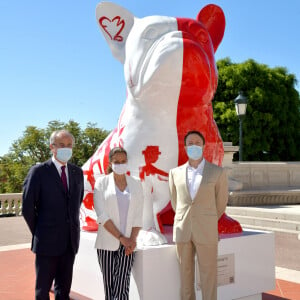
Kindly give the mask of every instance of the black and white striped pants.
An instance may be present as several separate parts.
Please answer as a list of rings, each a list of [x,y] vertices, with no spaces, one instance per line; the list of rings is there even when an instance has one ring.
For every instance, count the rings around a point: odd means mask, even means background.
[[[128,256],[125,255],[125,247],[121,244],[117,251],[111,251],[107,250],[97,249],[98,260],[103,277],[103,281],[106,300],[128,300],[129,296],[130,276],[135,254],[134,252]]]

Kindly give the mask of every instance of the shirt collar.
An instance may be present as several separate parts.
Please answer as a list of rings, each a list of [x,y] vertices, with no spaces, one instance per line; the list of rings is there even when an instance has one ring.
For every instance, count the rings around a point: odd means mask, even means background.
[[[205,160],[204,157],[200,163],[197,168],[192,167],[188,162],[188,169],[194,171],[198,171],[203,170],[205,164]]]
[[[56,167],[57,169],[57,170],[61,171],[61,167],[64,165],[62,164],[57,160],[56,160],[54,156],[52,156],[52,161]],[[67,164],[65,165],[66,167],[66,171],[67,169]]]

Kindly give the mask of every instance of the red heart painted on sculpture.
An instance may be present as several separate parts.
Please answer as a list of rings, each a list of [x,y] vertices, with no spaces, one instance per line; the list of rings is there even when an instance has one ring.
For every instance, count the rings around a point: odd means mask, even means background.
[[[125,21],[119,16],[114,17],[112,20],[105,16],[104,16],[99,19],[99,23],[100,25],[106,33],[107,33],[111,40],[113,40],[121,42],[123,41],[123,37],[120,34],[122,31],[125,25]]]

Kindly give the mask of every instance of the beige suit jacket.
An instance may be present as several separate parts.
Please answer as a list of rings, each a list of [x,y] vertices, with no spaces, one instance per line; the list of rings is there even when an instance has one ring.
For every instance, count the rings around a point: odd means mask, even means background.
[[[218,242],[218,220],[225,211],[228,199],[228,183],[226,171],[222,168],[205,161],[205,165],[203,171],[203,177],[199,188],[194,200],[191,199],[187,183],[187,169],[188,163],[171,170],[169,176],[169,183],[171,198],[171,203],[175,213],[173,231],[173,241],[177,243],[186,242],[192,240],[197,243],[204,244],[214,244]]]

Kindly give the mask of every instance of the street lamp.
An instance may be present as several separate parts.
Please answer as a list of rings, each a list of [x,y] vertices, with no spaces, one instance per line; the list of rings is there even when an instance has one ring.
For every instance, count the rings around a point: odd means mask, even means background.
[[[239,161],[243,161],[242,156],[243,151],[242,146],[242,122],[244,117],[246,113],[247,103],[247,98],[243,95],[244,94],[240,91],[238,96],[234,99],[235,106],[237,115],[238,115],[240,123],[239,132]]]

